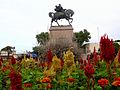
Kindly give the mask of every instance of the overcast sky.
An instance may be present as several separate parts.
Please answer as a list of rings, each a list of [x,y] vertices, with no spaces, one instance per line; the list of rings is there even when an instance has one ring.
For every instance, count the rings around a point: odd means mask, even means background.
[[[58,5],[59,3],[66,9],[72,9],[75,13],[73,16],[74,21],[73,21],[72,25],[74,29],[74,32],[77,32],[81,30],[86,29],[91,33],[91,37],[92,37],[90,41],[93,42],[98,42],[101,35],[108,34],[109,38],[112,38],[113,40],[120,39],[120,4],[120,0],[0,0],[0,49],[8,45],[17,47],[16,48],[17,52],[22,52],[27,50],[29,51],[30,50],[31,51],[33,46],[37,45],[37,42],[35,36],[40,33],[43,32],[48,32],[49,30],[51,18],[49,18],[48,13],[52,11],[53,13],[54,11],[55,5]],[[60,20],[59,23],[69,24],[64,20]],[[55,25],[56,25],[56,23],[52,23]]]

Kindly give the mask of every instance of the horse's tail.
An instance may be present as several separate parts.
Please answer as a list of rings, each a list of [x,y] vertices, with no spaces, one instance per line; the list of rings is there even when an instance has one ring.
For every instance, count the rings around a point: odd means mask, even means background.
[[[49,12],[49,17],[53,18],[53,14],[55,14],[53,12]]]

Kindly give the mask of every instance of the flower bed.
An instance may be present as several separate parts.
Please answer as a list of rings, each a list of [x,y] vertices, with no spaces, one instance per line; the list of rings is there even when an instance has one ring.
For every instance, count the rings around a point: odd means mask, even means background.
[[[47,56],[48,60],[41,63],[40,63],[32,58],[27,59],[29,58],[24,57],[22,61],[17,61],[13,58],[7,61],[3,61],[1,57],[0,60],[0,90],[44,90],[48,89],[53,90],[120,90],[120,65],[119,61],[120,55],[119,56],[120,50],[117,55],[116,57],[114,54],[114,48],[112,40],[105,36],[103,36],[102,38],[101,36],[100,47],[100,54],[101,58],[100,59],[96,53],[95,48],[94,49],[93,57],[92,58],[88,57],[88,60],[83,60],[80,58],[78,59],[80,60],[75,63],[74,61],[75,57],[73,53],[69,50],[63,53],[63,57],[58,59],[57,55],[53,56],[50,50],[48,54]]]

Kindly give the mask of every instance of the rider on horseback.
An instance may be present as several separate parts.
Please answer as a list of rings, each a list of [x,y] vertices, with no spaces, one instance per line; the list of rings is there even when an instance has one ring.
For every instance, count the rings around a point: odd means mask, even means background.
[[[70,18],[73,16],[74,12],[73,10],[69,9],[63,9],[63,8],[60,3],[58,6],[56,5],[54,10],[57,12],[53,13],[55,12],[49,12],[49,17],[53,18],[52,19],[51,21],[51,25],[52,27],[52,22],[55,21],[58,25],[60,24],[56,21],[62,19],[66,19],[69,23],[70,26],[73,20],[73,18]],[[71,20],[71,21],[70,22],[70,20]]]
[[[57,12],[62,12],[66,10],[64,9],[63,8],[60,3],[57,7],[57,4],[55,7],[57,8],[53,9]]]
[[[59,13],[60,16],[62,16],[66,15],[67,16],[65,12],[66,9],[63,9],[63,8],[60,3],[57,7],[57,4],[55,7],[57,8],[53,9],[57,12],[55,13]]]

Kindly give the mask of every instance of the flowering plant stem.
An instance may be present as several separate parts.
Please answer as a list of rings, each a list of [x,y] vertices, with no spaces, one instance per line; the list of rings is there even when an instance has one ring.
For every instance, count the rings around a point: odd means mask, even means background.
[[[102,86],[102,90],[105,90],[104,86],[103,88]]]
[[[86,79],[88,80],[87,85],[88,83],[88,90],[90,90],[90,78]]]
[[[110,65],[107,61],[106,63],[106,67],[108,75],[108,79],[111,84],[111,76]]]

